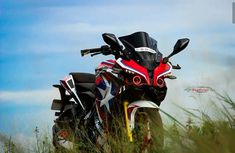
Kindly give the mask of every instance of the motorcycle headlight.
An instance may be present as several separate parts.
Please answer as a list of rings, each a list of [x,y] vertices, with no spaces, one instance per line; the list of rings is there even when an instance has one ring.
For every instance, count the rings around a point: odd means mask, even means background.
[[[158,78],[157,81],[157,86],[162,87],[166,84],[165,83],[164,79],[160,78]]]
[[[132,80],[133,84],[137,86],[139,86],[141,84],[142,80],[140,76],[136,75],[132,78]]]

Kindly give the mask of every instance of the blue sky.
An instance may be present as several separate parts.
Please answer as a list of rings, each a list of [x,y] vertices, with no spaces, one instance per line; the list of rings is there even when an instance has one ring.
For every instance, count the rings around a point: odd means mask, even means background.
[[[78,1],[72,0],[68,2],[60,0],[41,1],[29,0],[17,1],[19,0],[0,0],[0,117],[0,131],[10,135],[15,132],[30,135],[32,128],[36,126],[47,127],[52,124],[53,117],[53,113],[50,109],[51,100],[58,95],[56,90],[52,89],[51,85],[57,82],[71,71],[89,72],[93,73],[96,65],[105,58],[101,56],[94,58],[87,57],[83,58],[80,55],[80,50],[84,48],[97,47],[104,44],[101,38],[101,34],[105,32],[115,33],[118,36],[130,34],[137,31],[145,31],[158,40],[158,48],[165,55],[170,53],[177,39],[187,37],[192,40],[186,50],[173,58],[172,61],[181,65],[183,70],[175,73],[180,79],[168,82],[169,89],[167,98],[162,107],[166,110],[172,111],[173,107],[169,105],[175,102],[190,107],[194,107],[195,103],[191,102],[189,96],[184,90],[188,86],[208,85],[220,91],[227,91],[233,97],[235,96],[233,90],[235,87],[234,77],[235,59],[235,24],[232,24],[232,0],[212,0],[196,1],[178,0],[174,1],[164,0],[155,1],[151,0],[142,1],[138,0],[104,1]]]

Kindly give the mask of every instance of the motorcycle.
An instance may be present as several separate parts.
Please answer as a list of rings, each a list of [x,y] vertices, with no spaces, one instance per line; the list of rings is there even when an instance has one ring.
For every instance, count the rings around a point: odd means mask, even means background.
[[[129,142],[141,141],[140,149],[146,148],[149,144],[153,144],[152,139],[152,134],[156,128],[152,128],[151,124],[157,122],[157,128],[162,129],[162,121],[159,112],[159,107],[161,103],[165,98],[167,90],[165,79],[177,79],[171,73],[172,69],[182,69],[179,65],[174,65],[168,60],[174,55],[186,48],[189,42],[188,38],[179,39],[175,45],[172,53],[168,56],[163,58],[162,54],[157,50],[157,41],[152,38],[145,32],[137,32],[130,35],[120,37],[117,39],[114,34],[106,33],[102,35],[104,41],[107,45],[102,46],[98,48],[80,50],[82,56],[88,55],[95,56],[101,54],[105,56],[110,55],[114,56],[116,60],[107,60],[100,63],[96,69],[94,74],[73,72],[62,80],[60,80],[60,85],[52,85],[59,89],[61,99],[53,99],[51,110],[57,110],[54,116],[58,116],[53,127],[53,143],[56,148],[62,147],[68,149],[75,148],[75,142],[81,141],[93,145],[92,147],[98,148],[102,150],[107,142],[105,136],[120,132],[124,124],[125,133]],[[122,123],[115,127],[116,119]],[[163,136],[161,135],[161,145],[163,145]],[[137,133],[145,133],[140,137]],[[123,46],[119,43],[118,39],[120,40]],[[144,125],[143,129],[140,124]]]

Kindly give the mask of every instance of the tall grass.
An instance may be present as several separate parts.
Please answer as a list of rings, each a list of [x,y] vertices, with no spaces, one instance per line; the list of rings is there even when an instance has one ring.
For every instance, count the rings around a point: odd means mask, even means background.
[[[217,101],[214,100],[210,102],[214,109],[214,114],[220,114],[220,118],[214,118],[199,109],[197,113],[191,112],[181,107],[179,108],[188,114],[189,114],[190,118],[185,127],[181,127],[182,123],[174,122],[174,124],[165,128],[165,136],[167,141],[165,145],[164,152],[174,153],[235,153],[235,147],[234,143],[235,137],[235,102],[226,94],[222,95],[214,91]],[[194,123],[192,119],[201,121],[199,123]],[[175,117],[174,120],[178,120]]]
[[[19,153],[24,152],[24,150],[22,146],[18,143],[14,142],[12,139],[12,137],[10,137],[8,138],[7,136],[0,134],[0,143],[1,141],[0,146],[0,152],[3,153],[1,152],[6,153]]]
[[[159,132],[164,132],[164,146],[165,147],[161,148],[158,142],[159,138],[159,134],[158,127],[152,128],[152,132],[153,140],[150,147],[149,152],[164,153],[235,153],[235,102],[226,94],[220,94],[215,91],[213,91],[215,94],[216,100],[211,101],[214,106],[214,113],[220,114],[221,117],[215,119],[201,110],[197,110],[197,112],[193,112],[181,107],[179,111],[182,111],[188,114],[188,121],[185,123],[180,122],[178,118],[173,116],[166,112],[162,111],[162,114],[165,114],[170,120],[171,118],[172,123],[164,126],[164,130]],[[113,134],[109,134],[105,135],[106,142],[101,151],[101,147],[96,147],[88,142],[80,142],[75,146],[73,150],[66,150],[62,149],[56,150],[52,147],[51,138],[50,136],[41,134],[44,132],[39,132],[38,129],[35,129],[35,139],[37,140],[33,152],[40,153],[51,153],[55,152],[64,153],[73,153],[80,152],[79,150],[82,148],[87,148],[81,152],[104,152],[124,153],[141,152],[141,146],[138,142],[134,143],[129,141],[126,135],[125,126],[119,124],[119,130]],[[11,145],[15,146],[13,142],[10,138],[9,140],[12,142],[4,144],[5,150],[9,150]],[[6,152],[7,153],[11,153],[10,151]]]

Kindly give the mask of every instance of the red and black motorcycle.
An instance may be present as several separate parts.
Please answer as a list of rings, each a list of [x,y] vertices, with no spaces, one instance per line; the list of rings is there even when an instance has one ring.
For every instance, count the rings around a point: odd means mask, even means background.
[[[98,48],[81,50],[81,56],[89,55],[94,56],[99,54],[106,55],[114,55],[116,60],[108,60],[101,62],[95,70],[96,74],[80,73],[72,73],[67,77],[60,81],[60,85],[53,85],[60,90],[61,100],[54,99],[52,105],[52,110],[60,110],[54,114],[58,116],[53,127],[53,142],[56,147],[61,146],[65,148],[70,148],[74,147],[74,141],[70,140],[71,133],[76,138],[85,142],[89,142],[101,146],[105,145],[105,135],[114,131],[117,133],[118,126],[114,126],[114,120],[119,119],[125,126],[126,134],[130,142],[137,141],[138,129],[140,129],[138,123],[144,124],[146,133],[143,136],[143,143],[150,142],[152,138],[151,133],[156,129],[151,129],[151,122],[156,122],[159,128],[162,128],[162,123],[159,111],[159,106],[166,96],[167,88],[165,78],[172,79],[177,79],[171,73],[172,69],[181,69],[179,65],[172,65],[169,58],[186,48],[189,42],[188,38],[179,39],[175,45],[172,53],[168,56],[163,58],[161,53],[157,50],[157,41],[152,38],[145,32],[137,32],[130,35],[117,38],[113,34],[107,33],[103,34],[103,40],[108,44]],[[120,45],[118,38],[124,46]]]

